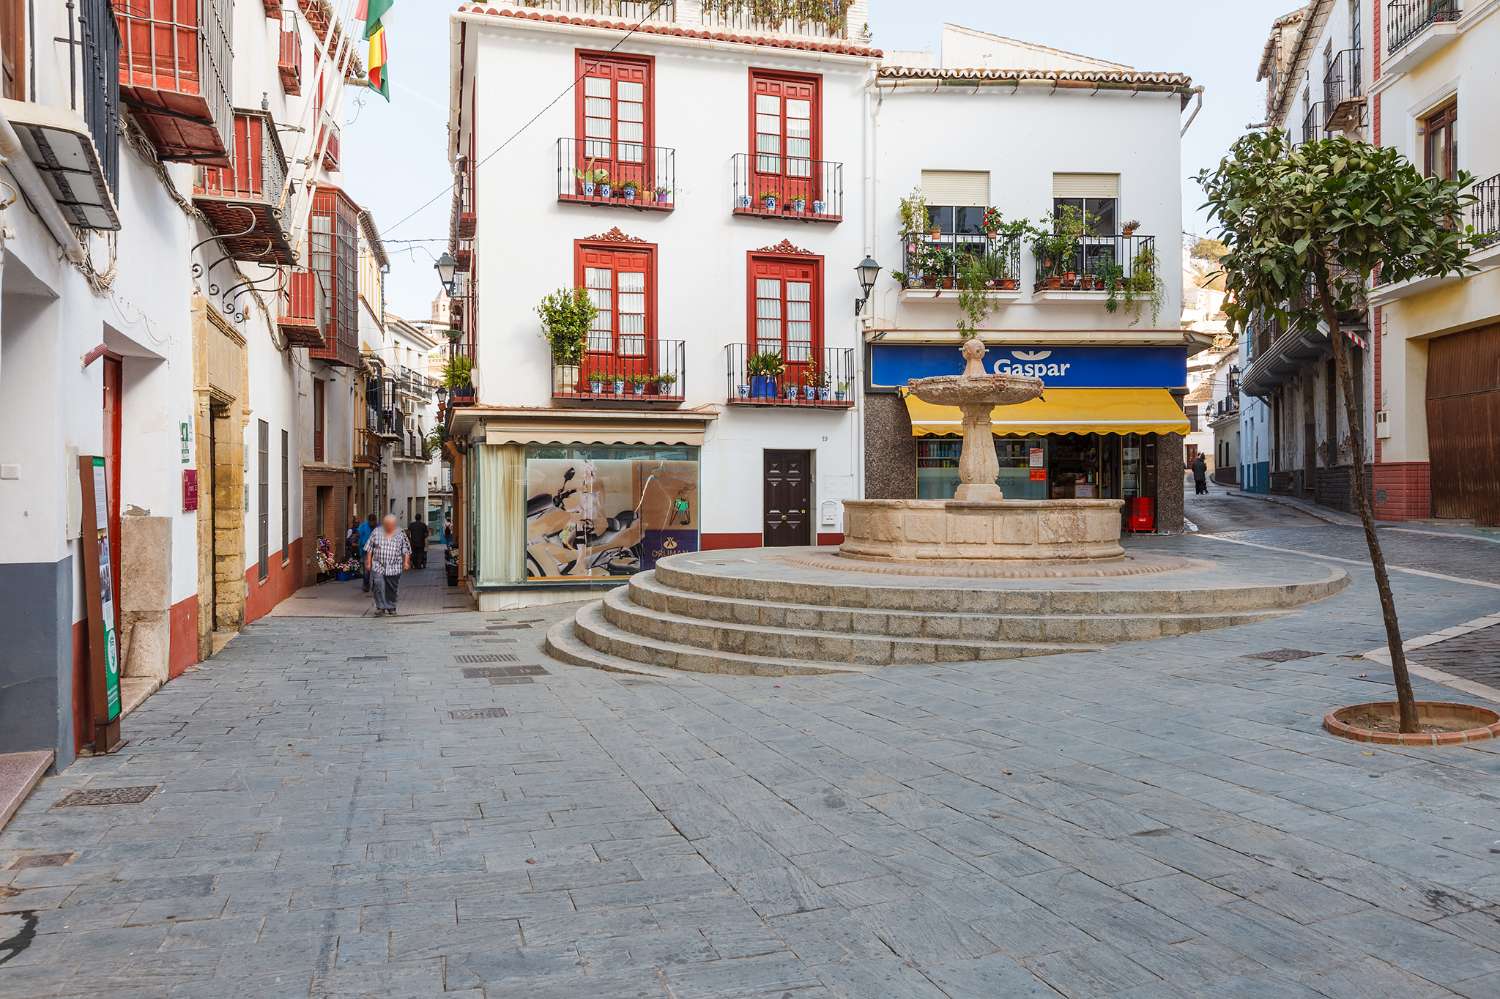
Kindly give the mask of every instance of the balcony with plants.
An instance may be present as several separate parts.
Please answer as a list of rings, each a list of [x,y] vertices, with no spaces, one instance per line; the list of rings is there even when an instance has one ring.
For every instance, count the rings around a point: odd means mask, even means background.
[[[289,234],[283,221],[281,203],[287,175],[287,162],[270,113],[257,110],[236,110],[234,124],[233,167],[198,167],[193,190],[193,203],[220,238],[221,243],[232,259],[263,263],[292,264],[294,257]]]
[[[1032,299],[1038,303],[1098,301],[1112,314],[1123,310],[1132,316],[1132,324],[1140,320],[1145,306],[1150,305],[1153,325],[1158,322],[1165,299],[1165,285],[1159,271],[1155,236],[1137,234],[1138,223],[1133,220],[1124,223],[1120,234],[1097,234],[1094,219],[1073,206],[1064,205],[1044,218],[1032,245],[1036,276]]]
[[[843,163],[777,155],[740,153],[733,156],[733,215],[763,219],[835,224],[842,221],[843,197]]]
[[[974,232],[944,232],[941,226],[931,223],[922,191],[916,190],[900,201],[900,232],[902,243],[902,269],[891,274],[901,287],[901,301],[955,301],[964,287],[970,287],[996,302],[1018,301],[1021,297],[1021,257],[1023,248],[1040,232],[1026,219],[1005,220],[997,208],[985,208]]]
[[[853,406],[854,352],[851,348],[820,348],[810,345],[789,344],[784,352],[779,349],[756,350],[752,345],[738,343],[726,345],[728,403],[734,405],[772,407],[847,409]]]
[[[1385,59],[1381,68],[1382,75],[1390,75],[1407,71],[1448,45],[1457,36],[1458,22],[1463,14],[1461,0],[1387,0],[1382,30],[1387,42]]]
[[[671,148],[605,140],[561,138],[557,142],[557,193],[559,202],[670,213],[675,207],[675,150]]]
[[[852,38],[851,24],[862,25],[867,20],[865,0],[660,0],[501,0],[492,6],[514,9],[527,15],[558,19],[572,17],[591,19],[610,18],[650,29],[659,25],[702,31],[740,35],[766,35],[812,40],[843,41]]]
[[[551,358],[551,395],[554,402],[572,406],[594,406],[606,408],[652,408],[680,406],[685,396],[685,341],[660,339],[650,334],[617,336],[595,329],[598,311],[585,288],[562,288],[544,297],[536,308]]]

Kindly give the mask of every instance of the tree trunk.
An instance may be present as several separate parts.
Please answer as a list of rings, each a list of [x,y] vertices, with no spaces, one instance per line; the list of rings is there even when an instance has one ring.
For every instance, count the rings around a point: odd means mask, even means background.
[[[1319,274],[1317,288],[1320,307],[1332,342],[1336,374],[1344,400],[1352,452],[1352,479],[1356,505],[1364,532],[1379,596],[1399,709],[1399,730],[1404,733],[1418,732],[1416,708],[1388,572],[1376,528],[1365,479],[1363,429],[1350,361],[1350,352],[1341,328],[1327,277]],[[1330,429],[1330,447],[1336,450],[1337,436],[1335,427]]]

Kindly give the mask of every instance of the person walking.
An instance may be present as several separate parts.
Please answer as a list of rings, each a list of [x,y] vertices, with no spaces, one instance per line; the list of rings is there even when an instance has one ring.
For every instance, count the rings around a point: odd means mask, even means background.
[[[361,558],[362,549],[360,544],[358,527],[360,522],[357,518],[351,517],[350,524],[344,539],[345,547],[343,559],[349,561]]]
[[[377,516],[372,512],[358,526],[358,551],[362,558],[366,551],[370,539],[375,532],[377,525]],[[367,559],[363,559],[366,563],[363,575],[363,592],[371,592],[371,575]]]
[[[1192,472],[1195,488],[1195,494],[1200,495],[1208,494],[1206,462],[1204,455],[1200,452],[1192,462]]]
[[[406,529],[413,556],[413,566],[419,570],[426,568],[427,542],[430,529],[426,523],[415,515]]]
[[[370,577],[377,615],[395,615],[401,572],[411,568],[411,544],[406,532],[399,530],[398,521],[394,514],[387,514],[366,545],[366,570]]]

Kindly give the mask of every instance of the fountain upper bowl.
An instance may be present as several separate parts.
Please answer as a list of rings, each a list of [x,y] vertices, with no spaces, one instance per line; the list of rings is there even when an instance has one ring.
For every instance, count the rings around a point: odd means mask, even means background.
[[[922,401],[936,405],[958,405],[987,403],[993,406],[1019,404],[1042,395],[1044,386],[1041,379],[1009,374],[986,374],[977,376],[955,375],[930,377],[909,380],[908,390]]]

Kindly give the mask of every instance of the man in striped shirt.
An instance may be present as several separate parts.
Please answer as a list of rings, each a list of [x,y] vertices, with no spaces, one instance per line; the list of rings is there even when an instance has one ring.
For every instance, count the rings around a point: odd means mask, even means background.
[[[395,614],[401,572],[411,568],[411,547],[405,531],[398,530],[397,517],[387,513],[379,530],[372,533],[365,547],[365,567],[369,574],[375,601],[377,616]]]

